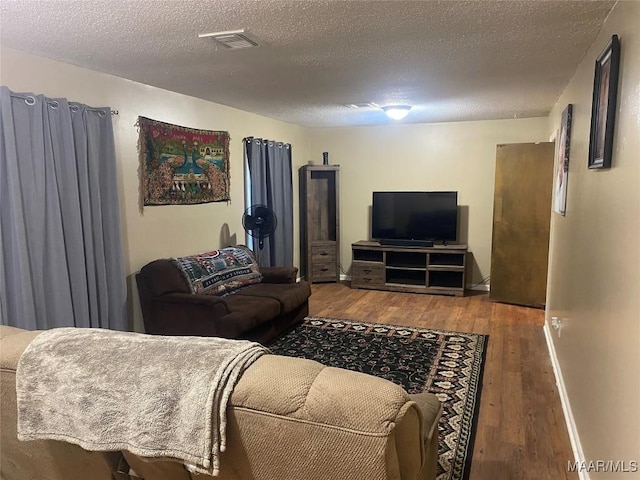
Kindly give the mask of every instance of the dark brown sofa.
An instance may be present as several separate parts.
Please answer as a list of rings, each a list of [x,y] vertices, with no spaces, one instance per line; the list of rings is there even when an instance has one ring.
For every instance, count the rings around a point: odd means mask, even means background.
[[[263,277],[260,283],[244,287],[225,296],[204,295],[192,294],[187,281],[180,270],[171,259],[161,259],[152,262],[143,267],[136,278],[146,334],[212,336],[253,340],[265,344],[308,316],[308,299],[311,294],[310,285],[304,281],[296,283],[297,267],[264,267],[260,269]]]

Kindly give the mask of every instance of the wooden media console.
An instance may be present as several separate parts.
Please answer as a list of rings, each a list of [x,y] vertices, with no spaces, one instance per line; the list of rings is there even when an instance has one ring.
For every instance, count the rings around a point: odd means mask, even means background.
[[[391,246],[372,241],[358,241],[352,245],[351,287],[415,293],[442,294],[460,296],[464,295],[467,245],[436,245],[431,247],[411,246]]]

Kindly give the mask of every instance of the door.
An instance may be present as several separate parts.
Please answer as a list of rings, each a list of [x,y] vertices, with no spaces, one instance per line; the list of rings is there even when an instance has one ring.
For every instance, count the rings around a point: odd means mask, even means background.
[[[490,293],[491,300],[500,302],[537,307],[544,307],[546,299],[546,289],[554,157],[554,142],[511,144],[497,146],[494,201]]]

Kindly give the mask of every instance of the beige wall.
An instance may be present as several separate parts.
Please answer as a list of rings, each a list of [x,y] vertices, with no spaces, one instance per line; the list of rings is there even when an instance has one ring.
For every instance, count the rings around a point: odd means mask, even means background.
[[[574,114],[572,129],[566,217],[552,214],[551,246],[547,323],[552,315],[564,319],[560,337],[552,330],[553,342],[585,460],[640,460],[640,141],[640,3],[623,1],[618,3],[551,114],[551,131],[559,128],[561,112],[571,102]],[[613,34],[617,34],[621,41],[621,60],[616,126],[612,169],[596,171],[587,169],[594,62]],[[640,478],[640,474],[600,475],[592,473],[590,478]]]
[[[134,321],[135,329],[141,329],[141,315],[132,275],[148,262],[158,258],[190,254],[221,247],[221,233],[225,224],[238,243],[245,243],[244,231],[241,224],[241,218],[245,208],[243,183],[244,179],[242,139],[247,136],[262,137],[292,143],[294,170],[308,161],[308,133],[304,128],[198,99],[20,52],[5,47],[0,49],[0,83],[15,91],[41,93],[51,97],[61,97],[95,106],[107,106],[119,111],[119,115],[113,117],[119,184],[119,191],[125,259],[125,270],[128,276],[130,322]],[[136,121],[138,115],[195,128],[230,131],[231,140],[231,202],[186,206],[164,206],[148,207],[140,214],[138,207],[138,193],[139,189]],[[298,230],[295,224],[294,262],[299,265]],[[294,194],[294,218],[298,218],[297,194]],[[297,193],[297,175],[293,175]]]
[[[547,117],[530,119],[486,121],[368,127],[315,129],[311,130],[311,159],[318,164],[322,162],[322,152],[328,151],[330,164],[340,164],[341,240],[341,262],[344,272],[351,266],[351,243],[370,237],[370,210],[373,190],[455,190],[459,192],[460,217],[459,240],[468,244],[471,255],[467,283],[477,283],[490,274],[491,239],[496,145],[503,143],[536,142],[549,140]]]
[[[330,163],[341,163],[341,262],[346,272],[351,264],[350,244],[369,235],[371,194],[372,190],[458,190],[461,209],[460,239],[468,242],[472,253],[469,283],[477,283],[489,275],[490,263],[492,203],[496,144],[548,140],[547,119],[532,119],[311,130],[220,105],[6,48],[0,47],[0,82],[15,91],[42,93],[51,97],[63,97],[95,106],[108,106],[120,113],[113,117],[116,147],[126,272],[128,276],[130,319],[138,330],[142,326],[133,274],[152,259],[187,254],[221,246],[224,226],[241,243],[245,241],[240,219],[244,210],[242,137],[254,135],[292,143],[294,150],[294,264],[299,265],[297,169],[310,161],[320,164],[323,151],[330,151]],[[231,136],[231,202],[190,206],[147,207],[142,214],[138,209],[137,132],[134,125],[139,115],[196,128],[229,131]]]

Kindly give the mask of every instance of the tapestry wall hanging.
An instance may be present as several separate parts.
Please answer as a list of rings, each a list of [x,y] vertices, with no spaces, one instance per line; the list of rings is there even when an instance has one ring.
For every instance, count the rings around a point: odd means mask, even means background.
[[[139,138],[139,151],[141,178],[142,205],[173,205],[196,204],[230,200],[229,193],[230,178],[229,173],[229,133],[225,131],[214,131],[193,129],[162,122],[138,116]]]

